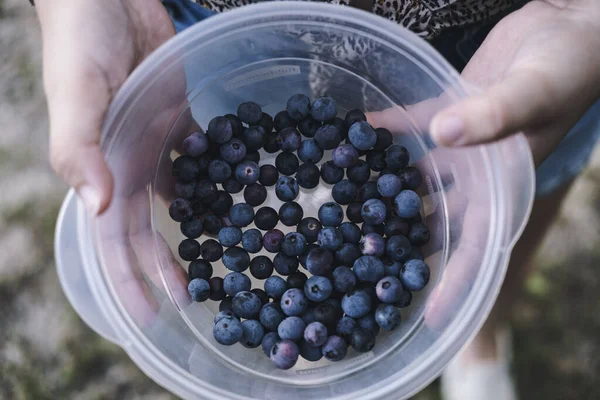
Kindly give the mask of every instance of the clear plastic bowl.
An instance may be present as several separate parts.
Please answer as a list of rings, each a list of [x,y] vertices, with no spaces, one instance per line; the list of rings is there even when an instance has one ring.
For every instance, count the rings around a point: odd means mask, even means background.
[[[161,385],[184,398],[229,399],[353,399],[406,398],[429,383],[476,332],[488,314],[500,288],[511,250],[529,215],[534,189],[534,169],[528,145],[520,134],[492,145],[449,150],[435,147],[427,137],[427,127],[433,114],[469,94],[458,74],[428,44],[405,29],[379,17],[346,7],[301,2],[269,3],[246,7],[208,19],[173,38],[143,62],[118,92],[107,115],[101,142],[115,179],[115,194],[108,212],[92,221],[71,193],[66,200],[57,225],[56,254],[60,278],[70,302],[86,322],[101,335],[123,347],[140,368]],[[219,346],[212,337],[212,322],[217,303],[190,303],[186,290],[186,272],[174,254],[182,237],[178,225],[169,220],[167,207],[173,182],[169,166],[183,137],[193,129],[190,115],[204,128],[213,116],[234,112],[241,101],[254,100],[272,114],[284,108],[287,98],[298,91],[313,97],[328,94],[337,100],[341,115],[353,107],[367,110],[374,126],[385,126],[395,134],[395,141],[408,147],[424,175],[424,214],[432,230],[432,241],[425,250],[433,274],[427,289],[415,294],[411,307],[402,310],[403,324],[391,334],[379,334],[374,351],[362,355],[351,352],[342,362],[300,362],[290,371],[277,370],[259,349]],[[315,215],[320,204],[330,198],[330,187],[323,184],[314,190],[302,192],[299,198],[306,215]],[[267,203],[277,209],[280,203],[270,188]],[[215,263],[215,275],[224,276],[224,267]],[[262,153],[261,163],[273,162],[273,156]]]

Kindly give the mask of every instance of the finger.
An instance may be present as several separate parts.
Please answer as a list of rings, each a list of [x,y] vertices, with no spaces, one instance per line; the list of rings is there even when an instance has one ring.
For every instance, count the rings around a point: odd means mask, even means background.
[[[436,143],[446,146],[454,146],[478,144],[496,140],[536,124],[551,113],[555,98],[552,94],[552,86],[542,74],[531,71],[522,70],[511,73],[504,81],[489,88],[485,93],[471,97],[456,104],[448,107],[435,116],[431,122],[430,130],[432,138]]]

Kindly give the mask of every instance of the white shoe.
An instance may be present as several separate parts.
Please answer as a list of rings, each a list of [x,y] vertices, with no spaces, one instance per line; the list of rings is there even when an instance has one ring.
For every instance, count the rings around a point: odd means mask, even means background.
[[[441,383],[442,399],[447,400],[517,400],[516,391],[510,373],[511,351],[512,342],[508,329],[497,333],[497,350],[498,358],[494,360],[475,360],[471,357],[467,358],[464,351],[457,356],[448,366],[441,377]]]

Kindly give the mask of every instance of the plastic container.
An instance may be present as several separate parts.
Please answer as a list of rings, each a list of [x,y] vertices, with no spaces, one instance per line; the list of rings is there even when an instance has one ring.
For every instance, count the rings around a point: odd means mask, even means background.
[[[56,254],[59,273],[66,295],[82,318],[101,335],[122,347],[145,373],[169,390],[185,398],[228,399],[369,399],[409,397],[430,382],[479,329],[491,308],[503,280],[510,253],[525,224],[533,201],[534,169],[528,145],[520,134],[498,144],[452,150],[435,148],[427,138],[427,125],[435,112],[469,94],[458,74],[426,43],[408,31],[382,18],[352,9],[321,4],[286,2],[250,6],[208,19],[174,38],[143,62],[122,87],[109,110],[103,130],[102,145],[115,179],[115,192],[111,207],[102,217],[90,221],[72,193],[67,197],[57,225]],[[190,131],[190,114],[204,128],[213,116],[233,112],[241,101],[255,100],[270,114],[284,108],[287,98],[298,91],[313,97],[327,93],[337,100],[341,113],[356,107],[370,112],[374,126],[386,126],[394,132],[396,142],[406,145],[424,174],[424,213],[433,231],[426,258],[433,271],[431,282],[403,312],[403,325],[391,334],[379,336],[373,352],[357,355],[352,353],[342,362],[301,363],[289,371],[276,370],[260,349],[218,346],[212,337],[212,321],[217,303],[190,303],[186,290],[186,273],[172,254],[182,237],[178,225],[168,219],[170,161],[182,138]],[[330,196],[330,187],[325,185],[299,195],[306,215],[316,214],[317,207]],[[278,208],[279,202],[270,190],[267,202]],[[359,43],[360,52],[349,51],[348,41]],[[215,275],[224,275],[223,267],[215,264]],[[273,160],[264,154],[261,163]]]

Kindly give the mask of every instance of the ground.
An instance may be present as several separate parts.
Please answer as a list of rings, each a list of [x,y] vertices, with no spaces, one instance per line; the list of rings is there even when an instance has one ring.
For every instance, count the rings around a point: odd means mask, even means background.
[[[48,125],[41,81],[41,43],[35,13],[26,0],[0,0],[0,176],[0,333],[0,398],[5,399],[172,399],[171,395],[143,375],[119,348],[102,339],[85,326],[70,307],[60,289],[53,260],[54,225],[60,203],[67,189],[51,172],[47,159]],[[528,281],[525,294],[513,316],[515,374],[521,398],[565,399],[578,398],[600,398],[596,377],[600,375],[600,281],[600,151],[596,151],[592,164],[577,182],[543,246],[537,259],[538,268]],[[438,399],[438,384],[434,384],[417,396],[417,400]]]

